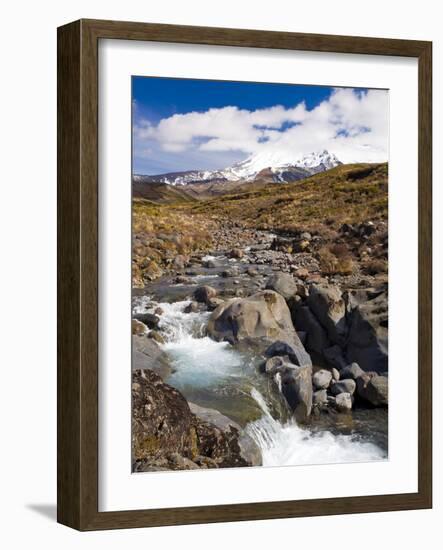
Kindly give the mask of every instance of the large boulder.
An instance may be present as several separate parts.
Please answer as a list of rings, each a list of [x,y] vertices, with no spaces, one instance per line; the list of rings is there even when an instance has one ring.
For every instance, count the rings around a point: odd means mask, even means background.
[[[358,363],[363,370],[381,373],[388,371],[388,305],[386,293],[382,293],[377,295],[372,299],[364,303],[360,303],[352,309],[349,315],[349,322],[350,326],[347,347],[347,355],[350,360]]]
[[[209,320],[207,330],[209,335],[217,341],[227,341],[234,344],[244,341],[259,340],[267,344],[278,341],[287,344],[302,361],[298,364],[311,364],[309,356],[306,352],[294,328],[288,307],[283,297],[279,294],[270,290],[264,290],[246,298],[234,298],[218,306],[213,312]],[[273,355],[288,355],[288,353],[281,353],[277,352]]]
[[[287,300],[293,296],[297,293],[297,285],[294,279],[290,274],[283,272],[277,272],[271,276],[268,280],[266,284],[266,289],[273,290],[283,296]]]
[[[150,313],[138,313],[133,315],[133,319],[134,319],[142,323],[151,329],[158,327],[160,320],[160,319],[156,314]]]
[[[278,382],[279,386],[295,417],[298,422],[305,422],[311,413],[313,399],[312,376],[312,366],[304,366],[302,367],[283,368],[276,376],[281,376]]]
[[[301,331],[306,333],[306,345],[307,349],[321,354],[325,348],[328,348],[329,344],[328,337],[325,330],[311,311],[309,307],[305,306],[292,308],[292,317],[297,331]]]
[[[132,360],[132,369],[150,369],[152,370],[163,378],[167,378],[172,372],[169,356],[164,352],[159,343],[145,334],[146,335],[134,335],[132,338],[133,347]]]
[[[167,384],[153,371],[146,369],[138,369],[132,373],[132,450],[134,471],[145,471],[160,469],[195,469],[191,462],[198,467],[229,467],[248,466],[253,464],[243,457],[239,443],[239,429],[230,425],[223,429],[196,416],[191,410],[186,400],[180,392]]]
[[[262,459],[261,450],[255,442],[236,422],[214,409],[203,407],[190,402],[189,405],[192,412],[200,419],[215,426],[224,432],[229,432],[231,427],[235,428],[239,434],[238,441],[241,456],[249,463],[254,466],[262,466]]]
[[[357,395],[371,404],[376,407],[384,407],[388,406],[388,378],[385,376],[379,376],[375,375],[373,376],[369,376],[359,377],[356,382],[357,384]]]
[[[333,285],[318,285],[314,284],[310,286],[307,304],[320,323],[325,329],[331,341],[336,344],[343,345],[346,339],[347,334],[346,315],[346,303],[339,288]]]
[[[299,345],[294,342],[289,343],[284,341],[277,340],[270,345],[264,352],[265,356],[272,358],[278,356],[286,357],[292,363],[299,366],[310,365],[312,364],[311,358],[304,348],[300,341]]]

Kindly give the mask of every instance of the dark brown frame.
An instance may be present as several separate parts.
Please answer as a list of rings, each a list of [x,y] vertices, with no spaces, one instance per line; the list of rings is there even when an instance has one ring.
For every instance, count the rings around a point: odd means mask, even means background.
[[[340,514],[432,508],[432,376],[431,365],[432,343],[432,222],[431,218],[432,188],[432,42],[307,34],[91,20],[80,20],[58,28],[58,522],[80,530],[91,530]],[[418,58],[419,112],[419,164],[418,171],[419,193],[419,332],[418,493],[194,507],[108,512],[98,512],[98,342],[97,263],[99,242],[97,234],[98,176],[98,40],[103,38],[311,51],[413,57]]]

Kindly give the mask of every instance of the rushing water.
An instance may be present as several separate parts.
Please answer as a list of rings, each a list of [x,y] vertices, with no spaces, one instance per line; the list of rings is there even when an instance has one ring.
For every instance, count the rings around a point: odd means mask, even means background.
[[[260,447],[264,466],[337,463],[382,460],[387,457],[386,448],[375,443],[370,424],[365,419],[341,430],[339,424],[332,426],[324,425],[301,427],[289,418],[282,399],[264,376],[258,372],[253,357],[240,353],[226,342],[216,342],[205,335],[205,328],[210,314],[206,312],[188,313],[183,312],[190,301],[162,302],[150,307],[150,298],[140,296],[135,300],[134,311],[152,311],[159,306],[163,311],[160,317],[160,327],[167,340],[163,347],[170,357],[173,373],[166,381],[181,391],[187,399],[202,406],[214,408],[241,424]],[[354,411],[353,416],[358,417],[358,411]]]

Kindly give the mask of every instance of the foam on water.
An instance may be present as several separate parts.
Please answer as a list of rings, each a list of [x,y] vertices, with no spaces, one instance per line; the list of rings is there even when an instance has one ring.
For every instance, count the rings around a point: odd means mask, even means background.
[[[272,417],[264,399],[257,389],[252,389],[251,394],[263,411],[263,416],[258,420],[248,424],[246,431],[254,439],[261,449],[264,466],[305,465],[375,461],[386,459],[386,453],[381,449],[372,443],[359,440],[356,436],[348,435],[337,435],[327,431],[315,433],[307,429],[301,428],[293,421],[283,424]]]

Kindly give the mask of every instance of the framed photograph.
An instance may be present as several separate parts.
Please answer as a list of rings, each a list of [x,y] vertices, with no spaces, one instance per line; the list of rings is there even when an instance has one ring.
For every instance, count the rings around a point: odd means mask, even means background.
[[[431,320],[432,47],[430,42],[89,20],[81,20],[58,28],[58,522],[80,530],[92,530],[428,508],[432,507]]]

